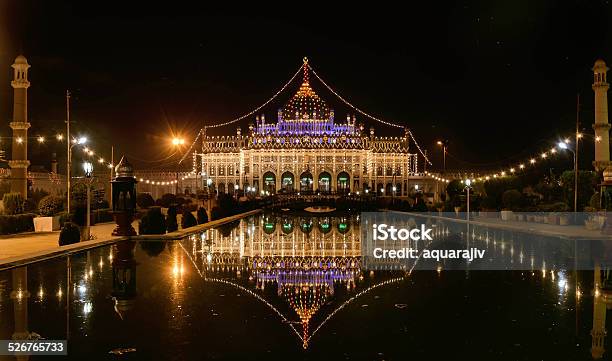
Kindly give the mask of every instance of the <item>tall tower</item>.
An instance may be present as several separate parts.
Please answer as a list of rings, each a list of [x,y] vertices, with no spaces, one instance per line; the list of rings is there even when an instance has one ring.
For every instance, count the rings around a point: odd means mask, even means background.
[[[606,168],[610,163],[610,154],[609,131],[611,126],[608,121],[608,109],[607,94],[609,87],[606,77],[608,69],[605,63],[602,59],[598,59],[595,63],[593,69],[594,77],[594,81],[592,85],[595,95],[595,121],[593,125],[596,137],[595,150],[595,160],[593,164],[596,170],[600,171]]]
[[[27,157],[27,146],[28,142],[27,131],[30,126],[27,115],[27,90],[30,85],[28,78],[28,70],[30,66],[23,55],[19,55],[12,66],[14,70],[14,78],[10,85],[14,88],[13,121],[9,124],[13,132],[12,147],[12,159],[8,162],[11,169],[11,192],[17,192],[27,199],[27,169],[30,163]]]

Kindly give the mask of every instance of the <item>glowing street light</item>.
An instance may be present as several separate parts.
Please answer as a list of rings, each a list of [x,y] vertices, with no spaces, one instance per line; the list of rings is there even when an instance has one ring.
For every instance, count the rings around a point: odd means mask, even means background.
[[[39,143],[44,143],[45,139],[43,136],[39,136],[38,135],[37,140]]]

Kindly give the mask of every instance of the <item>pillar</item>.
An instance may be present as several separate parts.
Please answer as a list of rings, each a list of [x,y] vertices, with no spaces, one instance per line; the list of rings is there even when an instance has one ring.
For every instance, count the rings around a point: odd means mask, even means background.
[[[593,126],[596,138],[595,149],[595,160],[593,164],[596,170],[601,171],[610,163],[609,136],[610,125],[608,121],[608,111],[607,94],[609,87],[609,83],[607,83],[607,72],[608,68],[603,60],[598,59],[593,67],[594,79],[592,87],[595,94],[595,117]]]
[[[27,157],[28,132],[27,131],[30,126],[27,115],[27,90],[30,85],[28,78],[28,70],[30,66],[23,55],[19,55],[12,66],[14,70],[14,78],[10,85],[14,88],[13,119],[10,125],[13,134],[12,145],[12,154],[9,163],[11,170],[11,192],[20,193],[24,199],[27,198],[27,169],[30,163]]]

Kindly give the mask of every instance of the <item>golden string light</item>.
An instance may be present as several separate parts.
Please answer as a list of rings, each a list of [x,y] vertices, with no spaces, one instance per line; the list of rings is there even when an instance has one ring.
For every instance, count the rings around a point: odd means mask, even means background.
[[[526,168],[525,163],[520,163],[516,166],[511,166],[506,169],[508,170],[501,170],[496,173],[484,175],[477,177],[471,178],[472,183],[479,181],[486,181],[492,178],[505,177],[509,173],[513,175],[517,173],[517,168],[520,170],[525,170]],[[553,158],[552,156],[562,152],[558,151],[557,147],[552,147],[550,150],[541,152],[538,156],[533,156],[528,159],[528,163],[534,167],[538,162],[538,158],[541,162],[542,161]],[[570,143],[570,138],[566,136],[560,144],[565,143],[566,145]],[[584,134],[580,133],[576,133],[576,138],[580,139],[584,138]],[[594,136],[595,143],[601,141],[601,137],[597,136]],[[463,179],[457,178],[463,183],[464,181]],[[469,173],[467,172],[461,172],[464,173]]]

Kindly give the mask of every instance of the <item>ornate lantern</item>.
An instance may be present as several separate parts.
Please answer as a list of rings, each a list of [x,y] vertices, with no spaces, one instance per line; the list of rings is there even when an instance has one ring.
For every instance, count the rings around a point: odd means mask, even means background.
[[[135,303],[135,299],[137,295],[136,288],[136,273],[137,263],[134,257],[134,253],[135,241],[123,240],[114,245],[112,249],[113,255],[112,267],[113,281],[113,289],[111,295],[113,297],[115,312],[123,319],[126,312],[134,308]]]
[[[136,182],[133,167],[124,156],[115,169],[115,177],[111,182],[113,205],[113,215],[117,226],[111,235],[118,236],[130,236],[137,234],[131,224],[133,220],[136,209]]]

